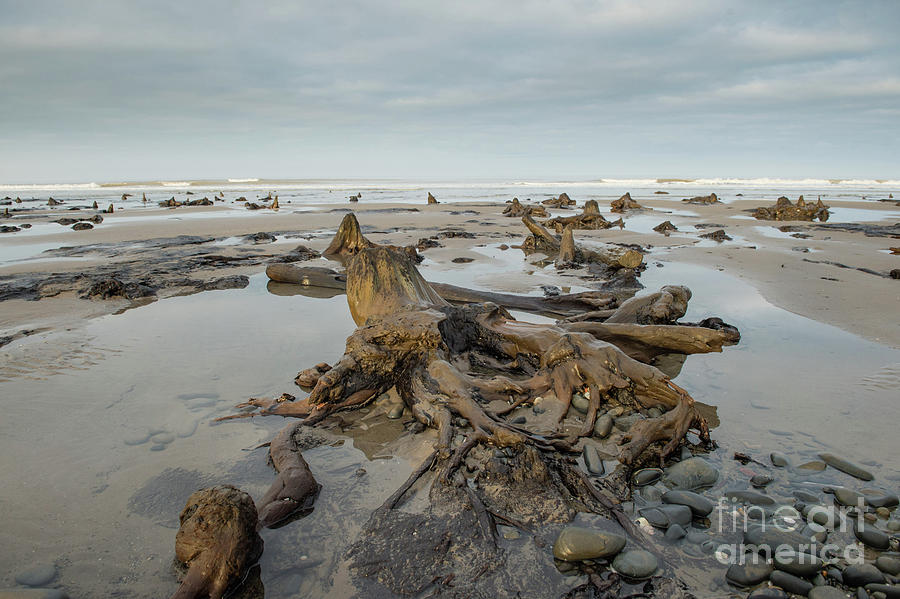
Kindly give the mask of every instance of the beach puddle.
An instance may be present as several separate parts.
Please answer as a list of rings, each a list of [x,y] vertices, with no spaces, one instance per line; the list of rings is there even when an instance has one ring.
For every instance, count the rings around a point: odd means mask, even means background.
[[[176,587],[171,565],[178,514],[190,492],[204,485],[228,482],[259,498],[274,478],[261,445],[287,423],[276,417],[246,419],[210,426],[211,419],[231,413],[234,405],[251,397],[303,394],[291,383],[297,371],[318,362],[337,360],[353,327],[344,296],[330,290],[312,291],[270,282],[258,273],[246,289],[211,292],[162,300],[120,315],[100,318],[70,332],[33,335],[2,348],[0,355],[45,373],[38,381],[10,372],[0,384],[4,417],[0,424],[0,472],[4,481],[0,586],[14,586],[13,577],[36,562],[56,564],[59,585],[74,596],[167,597]],[[768,493],[786,498],[797,485],[854,484],[848,476],[830,468],[820,472],[777,471],[752,464],[748,468],[730,458],[738,450],[766,463],[769,452],[780,451],[796,464],[815,459],[819,452],[833,452],[863,465],[877,476],[871,485],[895,492],[900,478],[896,456],[897,389],[900,352],[771,306],[754,288],[725,273],[703,267],[669,263],[661,253],[641,276],[647,294],[666,284],[686,284],[694,292],[686,322],[717,315],[741,329],[742,343],[719,354],[690,356],[675,380],[699,401],[717,407],[718,425],[711,434],[721,447],[708,458],[721,473],[712,494],[727,488],[748,488],[749,472],[764,471],[775,478]],[[387,421],[377,405],[341,416],[340,443],[303,452],[323,490],[311,515],[281,528],[263,531],[266,546],[260,566],[267,597],[341,597],[353,594],[340,561],[373,510],[399,486],[430,448],[434,433],[409,434],[400,421]],[[501,250],[494,244],[469,250],[485,258],[457,267],[427,259],[421,268],[427,279],[504,292],[504,273],[531,273],[529,293],[539,293],[543,280],[562,287],[554,269],[534,267],[518,249]],[[725,593],[724,570],[710,556],[685,554],[678,571],[693,583],[698,597],[720,597]],[[47,349],[79,340],[91,361],[82,368],[69,367]],[[527,537],[501,540],[513,563],[534,563],[534,543]],[[554,571],[547,549],[537,557],[551,586],[568,589],[580,580]],[[573,278],[572,292],[586,288],[583,281]]]

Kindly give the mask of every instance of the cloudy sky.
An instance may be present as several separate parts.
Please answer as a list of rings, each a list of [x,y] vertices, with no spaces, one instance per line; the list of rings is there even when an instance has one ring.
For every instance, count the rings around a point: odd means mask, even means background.
[[[429,2],[420,0],[226,1],[0,0],[0,183],[248,177],[518,178],[683,177],[701,176],[858,177],[898,178],[900,171],[900,2],[777,2],[492,0]]]

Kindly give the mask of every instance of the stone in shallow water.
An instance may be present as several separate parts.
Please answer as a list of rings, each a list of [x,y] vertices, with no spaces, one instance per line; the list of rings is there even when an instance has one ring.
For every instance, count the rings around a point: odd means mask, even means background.
[[[568,526],[560,533],[553,547],[553,553],[556,558],[565,561],[579,561],[611,556],[616,554],[624,548],[626,541],[624,537],[602,531],[575,526]]]
[[[851,565],[844,569],[842,575],[844,583],[849,586],[858,587],[874,583],[883,583],[885,579],[883,574],[878,568],[871,564],[857,564]]]
[[[857,524],[854,528],[856,538],[868,546],[881,551],[887,550],[890,545],[890,537],[885,533],[877,529],[872,524]]]
[[[604,467],[602,459],[601,459],[597,450],[593,445],[585,445],[583,451],[583,457],[587,470],[594,475],[600,475],[604,474]]]
[[[607,414],[598,417],[595,423],[594,430],[594,434],[601,439],[607,437],[610,433],[614,425],[614,422],[611,416]]]
[[[665,503],[681,505],[689,507],[693,514],[700,517],[705,517],[709,515],[714,508],[714,504],[708,499],[700,494],[689,491],[677,490],[670,490],[663,494],[662,499]]]
[[[792,491],[793,496],[802,501],[809,503],[815,503],[819,501],[819,497],[817,495],[801,489],[796,489]]]
[[[752,563],[752,556],[747,556],[747,563],[742,564],[736,563],[731,565],[726,572],[726,579],[731,583],[743,587],[751,587],[767,579],[773,571],[773,566],[763,562],[760,558],[759,563]]]
[[[724,493],[725,497],[733,501],[741,503],[750,503],[756,505],[774,505],[774,499],[767,495],[758,492],[746,490],[729,490]]]
[[[755,546],[765,551],[769,551],[773,553],[782,545],[798,550],[800,546],[808,546],[810,540],[799,534],[782,530],[770,525],[764,528],[758,525],[748,526],[743,536],[744,544],[750,546]]]
[[[656,557],[650,552],[643,550],[632,550],[618,554],[612,564],[614,569],[626,577],[634,579],[642,579],[650,577],[658,568],[658,562]]]
[[[820,472],[825,470],[827,466],[825,462],[817,460],[814,460],[797,466],[796,469],[799,470],[814,472]]]
[[[772,482],[774,480],[771,476],[760,474],[753,476],[750,480],[751,485],[755,487],[764,487]]]
[[[16,583],[31,587],[41,587],[47,585],[56,578],[57,572],[55,565],[51,564],[44,564],[33,567],[26,571],[16,575],[15,579]]]
[[[888,508],[897,506],[900,500],[897,495],[887,494],[888,495],[874,496],[866,496],[866,502],[871,506],[875,508]]]
[[[868,481],[873,480],[874,476],[868,471],[859,466],[833,454],[827,453],[819,454],[819,458],[832,467],[861,480]]]
[[[681,490],[695,490],[700,488],[712,486],[718,478],[718,471],[707,461],[701,458],[693,457],[677,463],[667,469],[664,480],[667,485]]]
[[[782,454],[777,452],[770,453],[770,459],[773,465],[777,467],[786,467],[790,466],[790,461],[787,457]]]
[[[776,586],[788,592],[805,596],[812,589],[813,585],[809,582],[792,574],[779,570],[775,570],[770,576],[769,580]]]
[[[808,597],[810,599],[846,599],[848,595],[842,591],[834,587],[828,586],[816,586],[809,592]]]
[[[863,495],[853,490],[842,487],[836,487],[831,490],[837,502],[845,506],[854,507],[865,505],[865,499]]]
[[[870,584],[865,587],[867,591],[871,594],[870,596],[874,599],[878,596],[878,592],[884,597],[888,599],[895,599],[900,598],[900,586],[896,585],[880,584]]]

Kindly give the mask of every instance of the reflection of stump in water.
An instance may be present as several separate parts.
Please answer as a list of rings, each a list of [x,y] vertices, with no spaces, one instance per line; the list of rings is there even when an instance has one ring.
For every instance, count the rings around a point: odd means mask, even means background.
[[[526,530],[550,522],[569,522],[577,511],[592,511],[613,517],[638,544],[644,537],[608,494],[598,491],[565,455],[578,449],[580,438],[591,436],[600,406],[645,412],[654,408],[661,414],[638,421],[622,439],[617,458],[625,465],[660,464],[695,430],[702,443],[710,443],[708,427],[690,395],[647,361],[661,354],[718,351],[737,340],[736,330],[726,325],[686,326],[671,324],[683,314],[691,292],[677,286],[627,302],[607,316],[610,323],[582,322],[542,325],[520,322],[494,303],[451,305],[422,277],[407,254],[398,248],[374,247],[348,223],[337,246],[352,249],[346,273],[347,302],[358,328],[348,339],[344,357],[332,367],[324,363],[299,373],[296,383],[312,389],[308,397],[298,401],[251,400],[242,406],[259,408],[258,413],[304,418],[304,424],[314,425],[338,411],[360,408],[393,388],[417,421],[439,432],[434,451],[397,492],[372,516],[359,543],[351,550],[352,571],[401,595],[419,593],[440,578],[456,575],[456,584],[471,591],[479,577],[502,566],[494,528],[498,522]],[[554,395],[562,404],[560,422],[577,391],[590,398],[587,412],[576,430],[535,431],[506,417],[517,408]],[[437,474],[431,486],[429,511],[414,516],[394,510],[418,479],[433,469]],[[627,496],[625,478],[607,491]]]

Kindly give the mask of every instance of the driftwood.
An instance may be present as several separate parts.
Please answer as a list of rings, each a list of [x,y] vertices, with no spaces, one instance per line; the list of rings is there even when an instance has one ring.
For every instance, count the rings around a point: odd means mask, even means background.
[[[559,209],[567,209],[576,205],[575,200],[570,199],[568,195],[564,192],[557,197],[544,200],[541,203],[546,206]]]
[[[544,226],[554,230],[559,234],[563,232],[565,228],[570,227],[579,230],[588,230],[607,229],[615,226],[624,227],[624,223],[621,218],[616,221],[609,221],[600,213],[598,203],[594,200],[588,200],[585,204],[582,214],[564,217],[556,217],[544,222]]]
[[[509,217],[522,217],[528,215],[536,217],[545,217],[549,216],[546,210],[543,206],[525,205],[521,203],[518,198],[514,198],[505,208],[502,215]]]
[[[310,508],[321,487],[315,480],[293,437],[298,425],[293,425],[285,428],[277,434],[270,444],[269,459],[278,475],[270,488],[257,504],[257,509],[259,516],[259,526],[269,528],[285,523],[301,512]]]
[[[561,260],[580,263],[591,262],[601,263],[614,268],[636,268],[640,266],[643,260],[643,255],[636,250],[609,245],[590,249],[574,245],[574,239],[565,241],[565,248],[562,240],[558,239],[544,227],[533,220],[528,216],[524,216],[522,221],[532,234],[522,245],[522,249],[527,252],[541,252],[551,257],[559,255],[562,249],[565,254]]]
[[[795,205],[787,197],[781,196],[772,207],[759,207],[753,213],[754,217],[761,220],[768,220],[787,221],[791,220],[812,221],[817,219],[821,222],[827,221],[830,214],[827,206],[819,198],[815,204],[805,202],[803,196],[799,197]]]
[[[563,318],[589,311],[614,307],[617,303],[614,294],[603,292],[588,292],[541,297],[489,292],[465,288],[447,284],[430,282],[431,286],[441,298],[449,302],[459,304],[491,302],[510,310],[518,310],[558,318]],[[346,290],[346,274],[322,267],[303,267],[290,264],[270,264],[265,271],[271,281],[342,290]]]
[[[623,213],[629,210],[639,210],[644,208],[641,205],[632,199],[628,191],[624,195],[610,203],[612,212]]]

